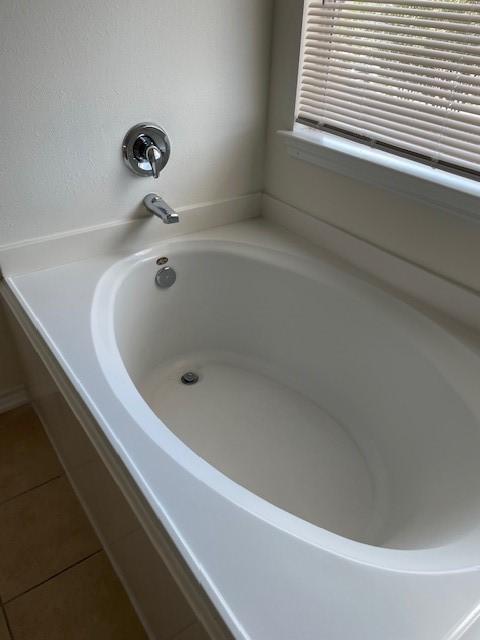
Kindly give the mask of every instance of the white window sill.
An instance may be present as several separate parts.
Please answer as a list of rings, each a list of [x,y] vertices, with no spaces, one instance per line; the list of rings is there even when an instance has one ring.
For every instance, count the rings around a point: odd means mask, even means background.
[[[468,217],[480,221],[480,182],[450,173],[355,142],[339,136],[321,132],[305,126],[296,124],[293,131],[278,131],[278,135],[283,139],[291,156],[356,179],[408,196],[432,206]]]

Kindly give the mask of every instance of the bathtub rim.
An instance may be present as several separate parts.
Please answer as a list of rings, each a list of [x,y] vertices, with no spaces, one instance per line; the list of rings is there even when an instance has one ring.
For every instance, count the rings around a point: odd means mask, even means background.
[[[436,356],[433,360],[437,367],[439,355],[442,363],[441,373],[465,401],[463,394],[450,380],[447,374],[453,369],[447,361],[446,352],[450,349],[463,371],[466,362],[480,373],[480,358],[454,335],[429,316],[394,294],[377,286],[355,269],[350,270],[329,262],[312,250],[311,256],[300,250],[272,247],[260,242],[187,236],[179,236],[121,258],[109,266],[100,277],[94,292],[90,313],[91,333],[96,357],[111,390],[135,423],[145,432],[148,437],[188,473],[238,507],[307,544],[347,560],[386,571],[419,574],[441,574],[466,572],[480,570],[480,554],[476,563],[465,560],[444,563],[455,549],[462,548],[477,531],[476,541],[480,536],[480,529],[473,528],[464,535],[444,545],[429,548],[399,549],[378,547],[346,538],[305,520],[273,504],[231,479],[197,454],[170,430],[148,405],[136,388],[127,370],[115,340],[114,321],[114,308],[116,296],[123,282],[134,270],[151,261],[158,254],[166,254],[170,249],[177,254],[206,250],[222,253],[252,257],[262,262],[269,262],[268,257],[278,259],[280,268],[294,267],[295,272],[303,275],[302,268],[329,287],[332,283],[353,295],[382,305],[382,311],[398,322],[427,357]],[[480,422],[480,402],[468,391],[468,406]],[[107,371],[104,364],[113,354],[114,360]],[[162,441],[156,440],[161,431]],[[316,266],[315,275],[310,271]],[[321,264],[322,274],[318,269]]]

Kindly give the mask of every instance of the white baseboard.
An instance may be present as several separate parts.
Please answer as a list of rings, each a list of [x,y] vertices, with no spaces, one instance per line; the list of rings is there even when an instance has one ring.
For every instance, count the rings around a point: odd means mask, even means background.
[[[25,404],[29,403],[29,399],[25,386],[21,385],[4,391],[0,391],[0,414],[18,407]]]

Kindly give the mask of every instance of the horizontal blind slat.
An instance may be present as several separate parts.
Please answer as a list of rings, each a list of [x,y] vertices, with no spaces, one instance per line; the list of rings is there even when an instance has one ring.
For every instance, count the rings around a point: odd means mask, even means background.
[[[478,16],[478,6],[471,2],[458,3],[449,1],[437,2],[430,0],[415,0],[413,7],[411,0],[391,0],[387,3],[368,0],[362,3],[361,8],[362,13],[373,11],[378,11],[395,13],[399,12],[414,15],[421,15],[426,13],[430,15],[432,11],[439,12],[444,10],[450,15],[456,15],[459,20],[464,20],[472,13]],[[340,3],[328,1],[324,2],[308,2],[307,13],[328,11],[341,9],[348,10],[359,10],[358,0],[347,1]]]
[[[413,126],[417,130],[421,129],[426,136],[439,136],[445,130],[445,116],[439,116],[435,114],[417,114],[416,125],[412,125],[412,112],[406,114],[396,109],[394,119],[375,103],[370,101],[367,105],[366,101],[355,102],[347,95],[339,93],[329,93],[328,101],[319,108],[317,106],[317,96],[304,93],[301,102],[307,101],[310,106],[309,110],[313,116],[313,111],[320,116],[326,106],[334,105],[341,111],[347,109],[353,113],[358,113],[367,119],[371,116],[388,120],[392,127],[402,125]],[[454,118],[454,112],[450,112],[449,130],[443,134],[453,140],[459,140],[466,143],[480,146],[480,132],[477,127],[468,124],[452,122]]]
[[[452,101],[444,97],[429,96],[428,100],[424,100],[421,92],[404,92],[400,89],[392,85],[386,87],[376,83],[361,84],[347,78],[338,77],[333,74],[329,74],[329,79],[326,85],[322,87],[306,82],[302,82],[302,87],[307,86],[311,88],[320,89],[319,94],[320,96],[328,94],[329,87],[348,87],[349,91],[357,95],[376,98],[380,102],[389,103],[388,98],[394,98],[396,103],[404,105],[409,105],[413,108],[420,108],[423,106],[429,110],[442,109],[444,110],[450,108]],[[461,110],[466,113],[480,116],[480,106],[469,101],[461,103]]]
[[[390,134],[384,135],[380,132],[376,132],[375,136],[375,140],[394,146],[409,150],[416,153],[432,157],[432,159],[436,159],[433,154],[430,146],[405,140],[400,136],[399,138],[394,134]],[[345,129],[345,125],[344,118],[337,114],[332,115],[326,115],[324,118],[324,123],[338,128]],[[372,132],[366,131],[364,127],[360,125],[356,125],[348,122],[348,131],[362,137],[366,135],[371,136]]]
[[[385,19],[389,19],[393,21],[402,22],[408,25],[411,24],[411,19],[415,17],[415,23],[427,22],[436,23],[447,20],[460,25],[470,22],[474,24],[480,22],[480,16],[477,10],[472,9],[470,13],[451,11],[442,11],[438,9],[422,10],[411,7],[389,7],[387,3],[379,3],[375,5],[368,6],[367,4],[358,5],[357,9],[350,8],[347,3],[342,4],[340,1],[337,5],[327,4],[320,8],[316,9],[310,9],[307,13],[307,24],[313,22],[317,19],[325,16],[333,18],[340,15],[346,18],[358,18],[359,20],[370,21],[377,20],[379,15]]]
[[[326,49],[325,45],[332,50],[342,46],[348,51],[356,51],[366,53],[372,56],[379,55],[383,55],[383,50],[408,54],[413,57],[421,57],[434,60],[438,62],[441,69],[442,66],[440,60],[465,62],[469,64],[476,65],[480,65],[480,55],[474,51],[459,51],[455,49],[436,49],[428,47],[423,47],[419,49],[414,46],[402,43],[390,41],[384,41],[380,39],[372,39],[364,41],[352,41],[351,38],[339,35],[332,38],[332,45],[323,39],[309,38],[306,41],[306,53],[312,51],[314,54],[316,49]]]
[[[393,77],[361,74],[356,71],[330,67],[323,72],[318,70],[315,74],[306,72],[303,73],[304,83],[321,87],[331,81],[343,81],[349,84],[365,83],[369,88],[384,92],[387,87],[398,89],[398,95],[403,95],[407,98],[423,99],[427,103],[437,96],[439,100],[444,100],[447,104],[457,100],[461,100],[474,104],[480,104],[480,98],[472,86],[474,93],[470,93],[469,86],[451,82],[449,87],[439,83],[437,87],[413,81],[398,80]]]
[[[330,70],[334,73],[339,73],[340,70],[355,78],[368,80],[368,78],[374,76],[386,83],[390,77],[403,83],[408,83],[422,87],[422,94],[425,89],[437,88],[443,91],[451,91],[452,81],[455,81],[455,91],[461,93],[470,93],[473,95],[480,95],[480,86],[471,83],[471,78],[463,75],[454,76],[450,73],[447,78],[440,76],[435,77],[420,75],[404,71],[398,71],[394,69],[385,69],[369,66],[365,66],[355,63],[353,67],[351,63],[336,60],[327,65],[313,67],[313,65],[304,65],[302,75],[305,80],[317,78],[322,78],[324,73]]]
[[[480,32],[480,24],[475,32],[467,34],[436,30],[434,36],[431,30],[417,29],[406,30],[403,26],[391,25],[383,25],[375,24],[370,30],[363,25],[352,26],[349,21],[343,21],[338,20],[333,33],[329,21],[323,21],[314,27],[306,30],[306,37],[314,39],[319,36],[323,37],[328,36],[329,42],[334,42],[337,35],[343,35],[347,37],[359,39],[366,38],[371,38],[404,42],[411,44],[435,46],[442,48],[447,41],[455,45],[459,51],[462,47],[476,44],[478,50],[478,36]]]
[[[410,118],[421,123],[425,122],[440,121],[444,122],[446,113],[449,119],[448,127],[470,132],[480,130],[480,117],[451,109],[447,112],[441,112],[437,110],[421,104],[412,105],[414,104],[399,105],[395,99],[384,98],[383,103],[362,94],[353,94],[347,90],[343,90],[341,86],[339,89],[329,88],[328,95],[324,97],[326,101],[329,97],[346,99],[360,108],[363,104],[382,108],[387,115],[394,121],[397,114],[406,114]],[[314,96],[315,104],[320,110],[322,105],[318,95]],[[302,98],[300,93],[299,102]]]
[[[333,64],[338,60],[348,61],[358,63],[363,63],[387,69],[391,68],[408,70],[415,69],[420,73],[441,73],[443,78],[452,73],[470,75],[475,66],[469,64],[452,62],[443,60],[440,67],[438,60],[429,60],[422,57],[410,55],[394,54],[388,51],[382,51],[381,56],[371,56],[362,51],[355,51],[345,48],[336,47],[333,57],[327,53],[333,54],[327,47],[322,47],[322,55],[310,55],[306,52],[303,58],[304,64],[311,64],[322,67],[327,59]]]
[[[330,111],[327,109],[324,116],[326,121],[337,121],[340,116],[342,121],[355,128],[360,135],[370,137],[374,137],[390,143],[399,146],[403,143],[411,145],[415,147],[417,152],[424,153],[436,158],[438,153],[448,154],[450,158],[454,157],[472,162],[476,162],[480,161],[480,153],[470,149],[461,148],[461,149],[446,142],[439,142],[436,140],[432,142],[420,135],[414,135],[396,128],[393,132],[387,125],[388,123],[381,124],[371,121],[365,122],[357,117],[352,117],[345,114],[339,114],[336,110]]]
[[[405,134],[405,135],[418,140],[423,140],[432,150],[436,148],[439,138],[442,138],[442,144],[452,153],[460,146],[467,152],[480,156],[480,136],[476,136],[475,138],[465,141],[455,133],[448,131],[443,135],[444,125],[439,125],[420,128],[411,123],[407,124],[398,120],[393,122],[385,118],[381,115],[375,115],[372,111],[364,110],[353,110],[347,106],[342,106],[335,100],[323,105],[321,112],[321,117],[325,117],[329,114],[335,114],[344,116],[345,123],[354,118],[361,122],[365,130],[371,132],[376,130],[375,127],[380,128],[384,133],[388,131],[393,135]]]

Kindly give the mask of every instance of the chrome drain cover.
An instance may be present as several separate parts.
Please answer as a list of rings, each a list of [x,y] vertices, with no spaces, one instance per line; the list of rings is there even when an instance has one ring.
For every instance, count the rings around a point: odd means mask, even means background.
[[[186,385],[192,385],[198,382],[199,378],[198,374],[194,373],[195,372],[188,371],[181,376],[181,382]]]
[[[175,283],[176,279],[176,272],[172,267],[168,266],[164,266],[156,272],[155,281],[158,287],[165,289],[171,287]]]

